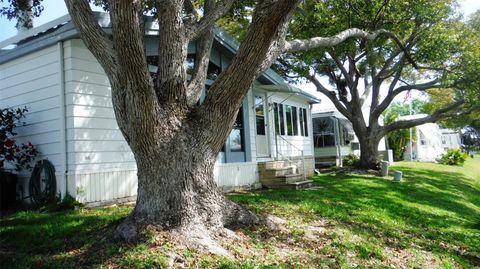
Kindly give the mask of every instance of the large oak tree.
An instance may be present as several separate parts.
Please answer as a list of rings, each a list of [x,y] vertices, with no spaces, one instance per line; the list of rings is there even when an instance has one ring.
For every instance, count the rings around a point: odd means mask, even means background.
[[[351,39],[331,47],[321,47],[285,55],[277,62],[278,69],[294,79],[302,78],[313,83],[318,91],[324,94],[346,118],[352,122],[354,130],[360,141],[360,167],[365,168],[378,168],[378,143],[389,132],[447,118],[457,117],[471,112],[475,104],[469,95],[479,89],[478,73],[479,69],[478,58],[477,34],[468,29],[455,12],[455,0],[432,1],[422,0],[376,0],[372,1],[350,0],[326,0],[324,1],[308,1],[301,6],[302,12],[295,16],[288,37],[306,39],[324,35],[330,35],[344,29],[357,28],[373,33],[385,33],[378,39],[367,38]],[[381,115],[398,95],[413,91],[428,93],[433,90],[448,93],[448,101],[441,104],[432,105],[429,115],[423,118],[390,122],[382,127]],[[327,78],[328,82],[321,78]]]

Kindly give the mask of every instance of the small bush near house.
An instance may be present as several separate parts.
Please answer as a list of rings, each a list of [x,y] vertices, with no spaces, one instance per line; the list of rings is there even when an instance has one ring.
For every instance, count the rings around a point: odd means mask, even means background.
[[[0,108],[0,169],[4,167],[4,162],[8,162],[19,171],[23,169],[32,169],[31,163],[39,153],[34,145],[29,142],[19,144],[13,137],[17,135],[16,130],[15,130],[18,125],[23,123],[21,121],[29,110],[25,107],[23,108]]]
[[[356,155],[352,153],[351,153],[347,155],[343,158],[343,165],[345,166],[352,167],[356,166],[359,162],[359,157]]]
[[[468,154],[464,152],[463,152],[459,149],[449,149],[446,153],[442,155],[439,161],[439,163],[449,165],[463,165],[463,163],[467,160],[468,156]]]
[[[40,211],[45,212],[53,212],[64,211],[73,210],[78,208],[82,208],[84,205],[76,200],[71,195],[67,194],[63,199],[59,196],[57,197],[56,201],[49,204],[40,208]]]

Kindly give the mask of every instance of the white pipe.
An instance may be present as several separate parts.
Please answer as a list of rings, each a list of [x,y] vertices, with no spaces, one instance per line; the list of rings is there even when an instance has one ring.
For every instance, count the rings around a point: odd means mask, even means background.
[[[334,117],[331,117],[332,121],[334,125],[335,143],[337,154],[336,153],[338,160],[338,165],[339,167],[343,167],[343,163],[341,151],[340,139],[340,133],[339,122],[338,118]]]
[[[67,172],[68,172],[67,151],[66,113],[65,87],[65,75],[64,50],[64,46],[63,41],[59,41],[57,45],[60,69],[59,72],[59,82],[60,94],[59,92],[60,102],[61,119],[60,128],[60,138],[61,150],[62,160],[61,158],[62,165],[61,178],[62,178],[60,183],[61,187],[60,192],[62,200],[66,195],[68,191]]]

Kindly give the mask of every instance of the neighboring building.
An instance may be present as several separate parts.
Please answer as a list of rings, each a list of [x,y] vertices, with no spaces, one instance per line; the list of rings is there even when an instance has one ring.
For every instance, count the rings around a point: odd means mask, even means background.
[[[442,144],[444,151],[455,148],[460,149],[462,145],[461,136],[461,135],[460,131],[458,131],[450,129],[441,129],[441,138]]]
[[[315,163],[316,167],[329,166],[333,165],[342,166],[342,161],[345,156],[351,154],[360,155],[360,146],[359,141],[353,129],[352,123],[338,111],[329,111],[327,112],[316,112],[312,114]],[[384,137],[379,143],[378,149],[379,151],[379,159],[386,160],[393,164],[392,150],[386,150]]]
[[[0,43],[0,49],[15,43],[16,48],[0,50],[0,107],[13,107],[26,106],[30,109],[23,126],[18,128],[18,140],[29,141],[38,146],[42,158],[50,159],[56,169],[58,191],[64,196],[67,192],[81,202],[104,202],[136,195],[136,164],[132,153],[118,128],[112,107],[109,81],[100,65],[84,45],[68,15],[47,24],[27,31]],[[239,112],[236,123],[219,156],[215,169],[215,178],[219,186],[226,189],[239,188],[250,188],[259,186],[259,178],[271,161],[281,160],[272,166],[288,166],[292,174],[312,175],[314,163],[310,104],[320,102],[316,98],[288,85],[273,70],[268,70],[255,81],[247,95]],[[238,48],[238,44],[223,31],[217,29],[210,60],[208,87],[219,73],[227,67]],[[154,22],[146,23],[146,48],[148,60],[154,61],[157,54],[158,26]],[[103,13],[98,13],[99,24],[108,32],[110,27],[109,16]],[[195,52],[195,44],[189,44],[189,59],[193,59]],[[26,196],[27,184],[25,179],[22,184]]]
[[[316,166],[325,166],[334,165],[341,166],[343,157],[351,153],[359,155],[359,142],[353,130],[352,124],[342,114],[337,111],[330,111],[328,112],[314,113],[312,116],[313,136],[315,163]]]
[[[434,123],[427,123],[422,125],[416,126],[414,129],[416,133],[412,136],[416,139],[412,139],[412,151],[410,148],[410,143],[407,143],[406,148],[404,154],[404,160],[429,161],[434,161],[439,158],[444,151],[444,147],[442,141],[442,133],[440,128],[438,124]],[[399,117],[399,120],[407,120],[426,117],[426,114],[417,114],[415,115],[403,116]]]

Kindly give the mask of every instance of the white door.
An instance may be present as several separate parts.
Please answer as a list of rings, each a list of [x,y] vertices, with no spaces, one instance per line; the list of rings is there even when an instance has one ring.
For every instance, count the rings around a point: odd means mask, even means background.
[[[266,100],[265,95],[261,94],[256,94],[254,98],[255,107],[256,129],[256,141],[257,157],[269,157],[270,155],[269,145],[268,132],[267,124],[268,120],[267,119]]]

